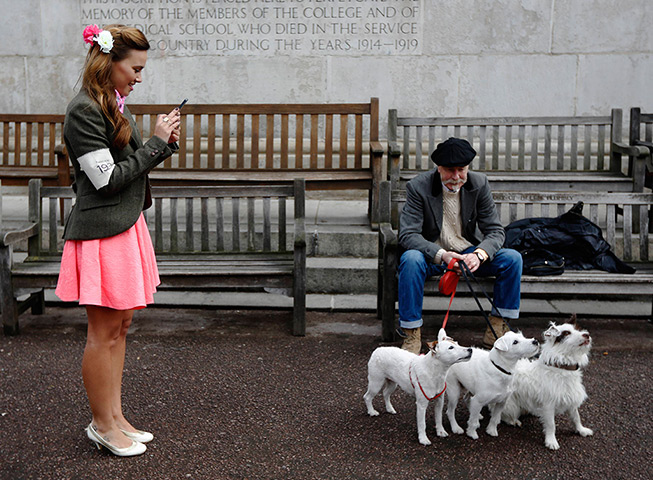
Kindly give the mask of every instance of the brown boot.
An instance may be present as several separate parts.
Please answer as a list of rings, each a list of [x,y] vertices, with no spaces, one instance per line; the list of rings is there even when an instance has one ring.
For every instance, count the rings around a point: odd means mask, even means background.
[[[496,334],[498,339],[501,337],[510,330],[507,325],[502,318],[491,315],[490,314],[489,318],[492,328]],[[496,339],[489,326],[486,329],[483,340],[483,346],[486,348],[491,349],[493,346]]]
[[[419,354],[421,350],[421,328],[419,327],[414,329],[404,329],[404,333],[406,334],[406,338],[404,340],[401,348],[416,354]]]

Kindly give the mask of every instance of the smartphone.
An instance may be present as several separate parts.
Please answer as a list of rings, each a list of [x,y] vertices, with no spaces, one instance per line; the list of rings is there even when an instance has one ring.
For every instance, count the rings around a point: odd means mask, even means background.
[[[188,99],[186,97],[186,100],[185,98],[177,108],[177,110],[181,110],[183,106],[187,103]]]

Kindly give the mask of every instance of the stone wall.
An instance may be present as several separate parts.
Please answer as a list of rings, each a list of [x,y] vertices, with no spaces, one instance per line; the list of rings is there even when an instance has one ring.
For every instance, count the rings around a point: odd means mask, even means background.
[[[4,68],[0,72],[0,113],[63,113],[77,83],[86,49],[81,36],[84,25],[119,23],[137,25],[146,32],[152,46],[142,84],[129,96],[132,103],[175,103],[186,97],[193,103],[226,103],[363,102],[374,96],[380,98],[383,125],[388,108],[398,108],[400,115],[433,116],[560,115],[608,114],[611,107],[641,106],[644,111],[653,111],[650,80],[653,76],[653,10],[649,0],[20,0],[0,0],[3,14],[0,36],[0,56]]]

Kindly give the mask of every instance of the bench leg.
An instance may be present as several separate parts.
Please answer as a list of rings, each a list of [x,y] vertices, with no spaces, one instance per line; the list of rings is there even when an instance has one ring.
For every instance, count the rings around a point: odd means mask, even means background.
[[[295,288],[293,306],[293,335],[298,336],[304,336],[306,331],[306,301],[305,288],[302,288],[303,292],[297,291],[299,290]]]
[[[2,317],[3,330],[5,335],[17,335],[19,332],[18,317],[18,304],[13,291],[10,266],[11,264],[11,247],[0,247],[0,313]]]
[[[382,328],[382,340],[385,342],[393,342],[395,339],[395,301],[396,297],[395,280],[395,272],[394,263],[390,264],[386,256],[383,268],[383,275],[381,288],[378,294],[383,297],[376,301],[380,304]],[[391,259],[392,263],[395,260]]]
[[[298,336],[304,336],[306,331],[306,249],[295,249],[295,267],[293,286],[293,335]]]
[[[35,315],[40,315],[45,313],[45,300],[44,289],[30,295],[31,313]]]

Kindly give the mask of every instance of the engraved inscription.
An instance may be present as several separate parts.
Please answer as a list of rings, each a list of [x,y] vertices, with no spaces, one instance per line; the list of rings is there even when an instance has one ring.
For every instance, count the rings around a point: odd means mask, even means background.
[[[80,0],[81,24],[96,23],[101,26],[116,23],[134,26],[143,31],[149,39],[153,53],[161,55],[360,55],[422,54],[422,24],[423,0]]]

